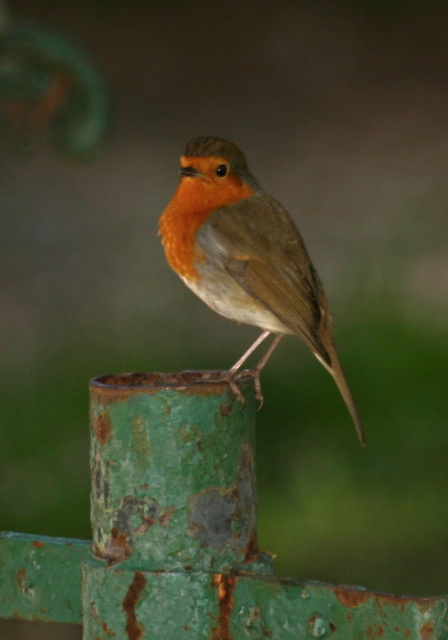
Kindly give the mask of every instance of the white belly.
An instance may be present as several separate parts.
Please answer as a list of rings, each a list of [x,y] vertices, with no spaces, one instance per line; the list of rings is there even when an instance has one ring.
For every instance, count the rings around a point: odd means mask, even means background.
[[[276,316],[259,302],[250,297],[243,288],[239,286],[231,276],[225,273],[220,277],[211,279],[206,275],[201,274],[200,284],[194,280],[181,276],[187,286],[214,311],[229,319],[255,326],[274,333],[287,334],[292,333]]]

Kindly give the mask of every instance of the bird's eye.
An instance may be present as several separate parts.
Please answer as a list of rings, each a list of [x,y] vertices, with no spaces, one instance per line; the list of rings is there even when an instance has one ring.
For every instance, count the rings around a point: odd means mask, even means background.
[[[227,173],[227,166],[224,164],[220,164],[216,169],[216,174],[220,177],[224,177]]]

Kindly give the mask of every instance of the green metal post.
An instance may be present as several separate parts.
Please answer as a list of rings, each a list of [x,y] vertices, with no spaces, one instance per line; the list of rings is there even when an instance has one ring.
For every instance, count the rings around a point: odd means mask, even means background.
[[[240,564],[260,562],[256,539],[255,424],[252,395],[247,379],[242,385],[247,400],[243,408],[225,382],[214,382],[202,372],[188,372],[180,375],[135,374],[97,378],[91,383],[91,459],[92,479],[91,512],[94,555],[108,564],[119,564],[120,568],[138,567],[150,571],[185,570],[230,571]],[[262,564],[269,558],[264,554]]]
[[[85,564],[84,625],[84,640],[100,639],[105,625],[124,637],[129,623],[129,608],[134,606],[149,582],[142,572],[153,572],[152,578],[163,572],[172,572],[168,581],[151,579],[152,601],[159,602],[165,598],[174,604],[179,622],[197,614],[194,582],[198,577],[210,587],[213,573],[255,572],[269,575],[272,571],[272,556],[259,553],[256,538],[255,429],[253,386],[249,377],[239,383],[246,399],[243,407],[218,372],[186,372],[181,374],[129,374],[96,378],[91,385],[91,458],[92,480],[91,510],[94,562]],[[211,610],[216,604],[215,590],[208,589],[203,599]],[[171,619],[176,613],[163,606],[158,614],[151,612],[152,620],[159,618],[164,609]],[[152,623],[153,631],[147,630],[148,637],[160,637],[160,625]],[[191,629],[190,637],[197,637],[198,627],[184,622],[180,625]],[[209,628],[211,619],[206,615],[198,624]],[[174,635],[163,635],[165,639],[178,638],[179,628],[175,627]],[[180,586],[187,577],[189,595]],[[106,586],[111,575],[116,586]],[[125,569],[137,570],[135,574],[126,574]],[[118,583],[124,580],[123,590],[118,590]],[[119,600],[110,604],[111,594]],[[187,616],[184,605],[191,611]]]

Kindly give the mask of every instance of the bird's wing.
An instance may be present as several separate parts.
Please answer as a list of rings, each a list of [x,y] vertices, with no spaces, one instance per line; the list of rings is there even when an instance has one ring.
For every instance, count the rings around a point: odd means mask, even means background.
[[[286,210],[274,199],[261,191],[252,196],[217,209],[200,231],[198,239],[209,260],[219,262],[242,288],[259,301],[277,317],[292,332],[300,335],[316,355],[328,365],[332,366],[333,345],[328,306],[319,278],[311,262],[302,238]]]

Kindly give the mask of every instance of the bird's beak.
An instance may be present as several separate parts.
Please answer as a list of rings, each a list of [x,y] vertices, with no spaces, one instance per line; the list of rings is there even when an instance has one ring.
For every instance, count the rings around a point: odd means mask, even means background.
[[[186,166],[188,167],[180,167],[179,171],[180,175],[184,176],[193,177],[197,177],[201,175],[195,168],[191,166]]]

